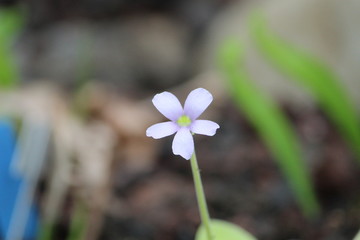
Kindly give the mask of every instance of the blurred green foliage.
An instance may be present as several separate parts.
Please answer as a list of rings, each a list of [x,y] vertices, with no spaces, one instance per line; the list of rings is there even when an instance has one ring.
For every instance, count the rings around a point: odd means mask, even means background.
[[[0,88],[10,88],[16,85],[19,79],[18,74],[18,70],[15,64],[12,49],[15,38],[23,26],[23,15],[19,9],[1,9],[0,12]]]
[[[71,220],[70,227],[68,235],[67,240],[78,240],[85,239],[85,235],[87,224],[89,219],[88,218],[87,210],[85,206],[81,201],[77,201],[75,204],[73,212],[73,217],[72,215]]]
[[[69,231],[68,233],[67,240],[79,240],[84,239],[85,233],[87,226],[88,221],[87,217],[87,210],[82,202],[79,201],[75,203],[71,218],[70,219]],[[53,223],[44,222],[41,227],[40,230],[40,234],[38,238],[36,239],[41,240],[51,240],[54,238],[55,230],[55,224]]]
[[[315,196],[307,169],[302,159],[298,139],[290,123],[283,113],[275,103],[265,96],[265,94],[256,87],[254,83],[247,75],[243,61],[245,52],[238,41],[227,41],[220,50],[219,59],[219,64],[229,84],[229,89],[235,102],[242,111],[257,129],[260,135],[273,154],[284,174],[288,180],[302,209],[304,214],[309,217],[314,217],[319,213],[320,209],[319,205]]]
[[[263,16],[259,13],[254,13],[250,22],[252,36],[255,41],[257,47],[261,52],[269,61],[276,68],[287,75],[289,79],[294,80],[301,85],[313,95],[321,107],[332,120],[334,124],[353,149],[357,156],[357,158],[360,162],[360,127],[359,122],[355,108],[350,101],[344,88],[330,69],[310,54],[300,50],[283,40],[274,33],[270,31]]]
[[[212,233],[214,236],[214,240],[256,240],[256,238],[246,231],[238,226],[231,223],[225,221],[212,219],[211,222],[211,229]],[[197,232],[195,238],[195,240],[208,240],[204,225],[200,227]]]
[[[49,240],[53,239],[53,237],[54,225],[47,223],[42,223],[40,229],[40,233],[38,237],[36,238],[39,240]]]

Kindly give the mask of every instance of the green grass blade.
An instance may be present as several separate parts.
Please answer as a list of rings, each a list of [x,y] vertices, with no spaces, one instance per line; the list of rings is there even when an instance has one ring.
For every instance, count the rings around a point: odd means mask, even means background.
[[[85,206],[81,201],[77,201],[79,202],[75,203],[75,207],[73,211],[73,215],[70,223],[69,234],[67,238],[67,240],[80,240],[84,239],[86,231],[88,216],[87,213]]]
[[[222,47],[219,57],[219,63],[229,83],[229,88],[235,102],[256,128],[266,144],[272,152],[279,165],[291,186],[298,202],[306,216],[313,217],[319,213],[320,209],[305,165],[301,158],[299,143],[297,138],[290,124],[279,108],[258,89],[246,74],[243,63],[243,50],[238,42],[228,42]]]
[[[18,77],[17,69],[14,63],[14,60],[11,53],[9,52],[8,48],[6,48],[2,45],[0,43],[0,89],[8,89],[15,86],[17,83],[19,78]]]
[[[311,94],[315,97],[321,106],[338,128],[342,135],[349,143],[357,155],[360,162],[360,127],[359,122],[355,108],[350,101],[344,88],[334,74],[326,66],[311,55],[297,49],[278,37],[268,29],[265,19],[259,14],[254,14],[250,21],[251,25],[252,35],[258,48],[273,65],[309,90]]]
[[[52,240],[54,238],[53,234],[54,228],[54,224],[44,223],[42,223],[40,229],[40,233],[37,239],[38,240]]]
[[[19,9],[13,8],[9,8],[11,9],[4,9],[0,10],[0,36],[4,39],[11,40],[12,42],[14,35],[18,33],[19,29],[21,29],[23,25],[23,18],[21,13]]]
[[[0,11],[0,88],[10,88],[16,85],[19,79],[18,72],[13,55],[11,51],[15,36],[16,36],[23,25],[23,21],[22,14],[16,9],[4,9]]]

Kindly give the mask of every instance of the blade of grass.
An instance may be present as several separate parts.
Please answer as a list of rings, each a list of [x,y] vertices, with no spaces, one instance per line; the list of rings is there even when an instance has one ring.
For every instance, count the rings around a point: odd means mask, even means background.
[[[15,36],[17,35],[23,24],[23,19],[21,14],[18,9],[5,9],[0,11],[0,73],[0,88],[3,88],[7,89],[15,86],[19,78],[18,76],[18,72],[13,55],[11,51]]]
[[[297,82],[303,85],[306,89],[312,93],[324,110],[336,125],[343,136],[349,143],[357,155],[357,158],[360,162],[360,127],[359,122],[355,108],[350,101],[344,88],[336,77],[329,68],[309,54],[297,49],[278,37],[267,28],[266,21],[262,15],[258,13],[254,13],[250,21],[251,32],[258,48],[261,52],[274,66]]]
[[[67,239],[68,240],[80,240],[84,239],[86,229],[87,221],[87,216],[85,206],[79,199],[75,204],[73,212],[73,214],[70,225],[69,233]]]
[[[21,12],[16,8],[6,8],[8,9],[4,9],[0,10],[0,23],[1,21],[0,28],[0,35],[2,40],[9,41],[13,41],[14,36],[18,33],[19,29],[21,29],[23,25],[23,18]]]
[[[11,54],[10,55],[9,50],[2,45],[0,43],[0,88],[4,89],[8,89],[14,87],[18,81],[18,75],[16,66],[14,65],[14,61]]]
[[[49,240],[53,239],[53,235],[54,227],[52,224],[42,223],[40,229],[40,233],[37,239],[40,240]]]
[[[219,63],[228,81],[230,91],[235,102],[253,124],[256,128],[266,144],[272,152],[279,165],[290,184],[297,200],[304,214],[308,217],[314,217],[319,213],[320,209],[305,165],[301,158],[299,143],[297,138],[290,124],[279,108],[256,87],[246,74],[242,61],[244,52],[239,43],[235,41],[229,41],[223,45],[219,57]]]

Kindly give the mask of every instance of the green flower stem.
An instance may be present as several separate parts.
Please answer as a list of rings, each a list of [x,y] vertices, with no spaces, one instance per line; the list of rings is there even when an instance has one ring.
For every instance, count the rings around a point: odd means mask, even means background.
[[[202,181],[200,175],[200,170],[198,166],[195,150],[190,160],[193,176],[196,194],[202,223],[204,225],[208,238],[208,240],[212,240],[214,239],[210,228],[210,219],[203,188]]]

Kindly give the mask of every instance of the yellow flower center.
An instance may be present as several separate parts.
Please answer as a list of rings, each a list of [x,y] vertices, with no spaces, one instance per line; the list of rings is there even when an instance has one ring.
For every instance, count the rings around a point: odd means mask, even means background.
[[[190,125],[191,124],[191,120],[188,116],[184,115],[180,117],[179,117],[177,121],[177,124],[182,127],[186,127]]]

